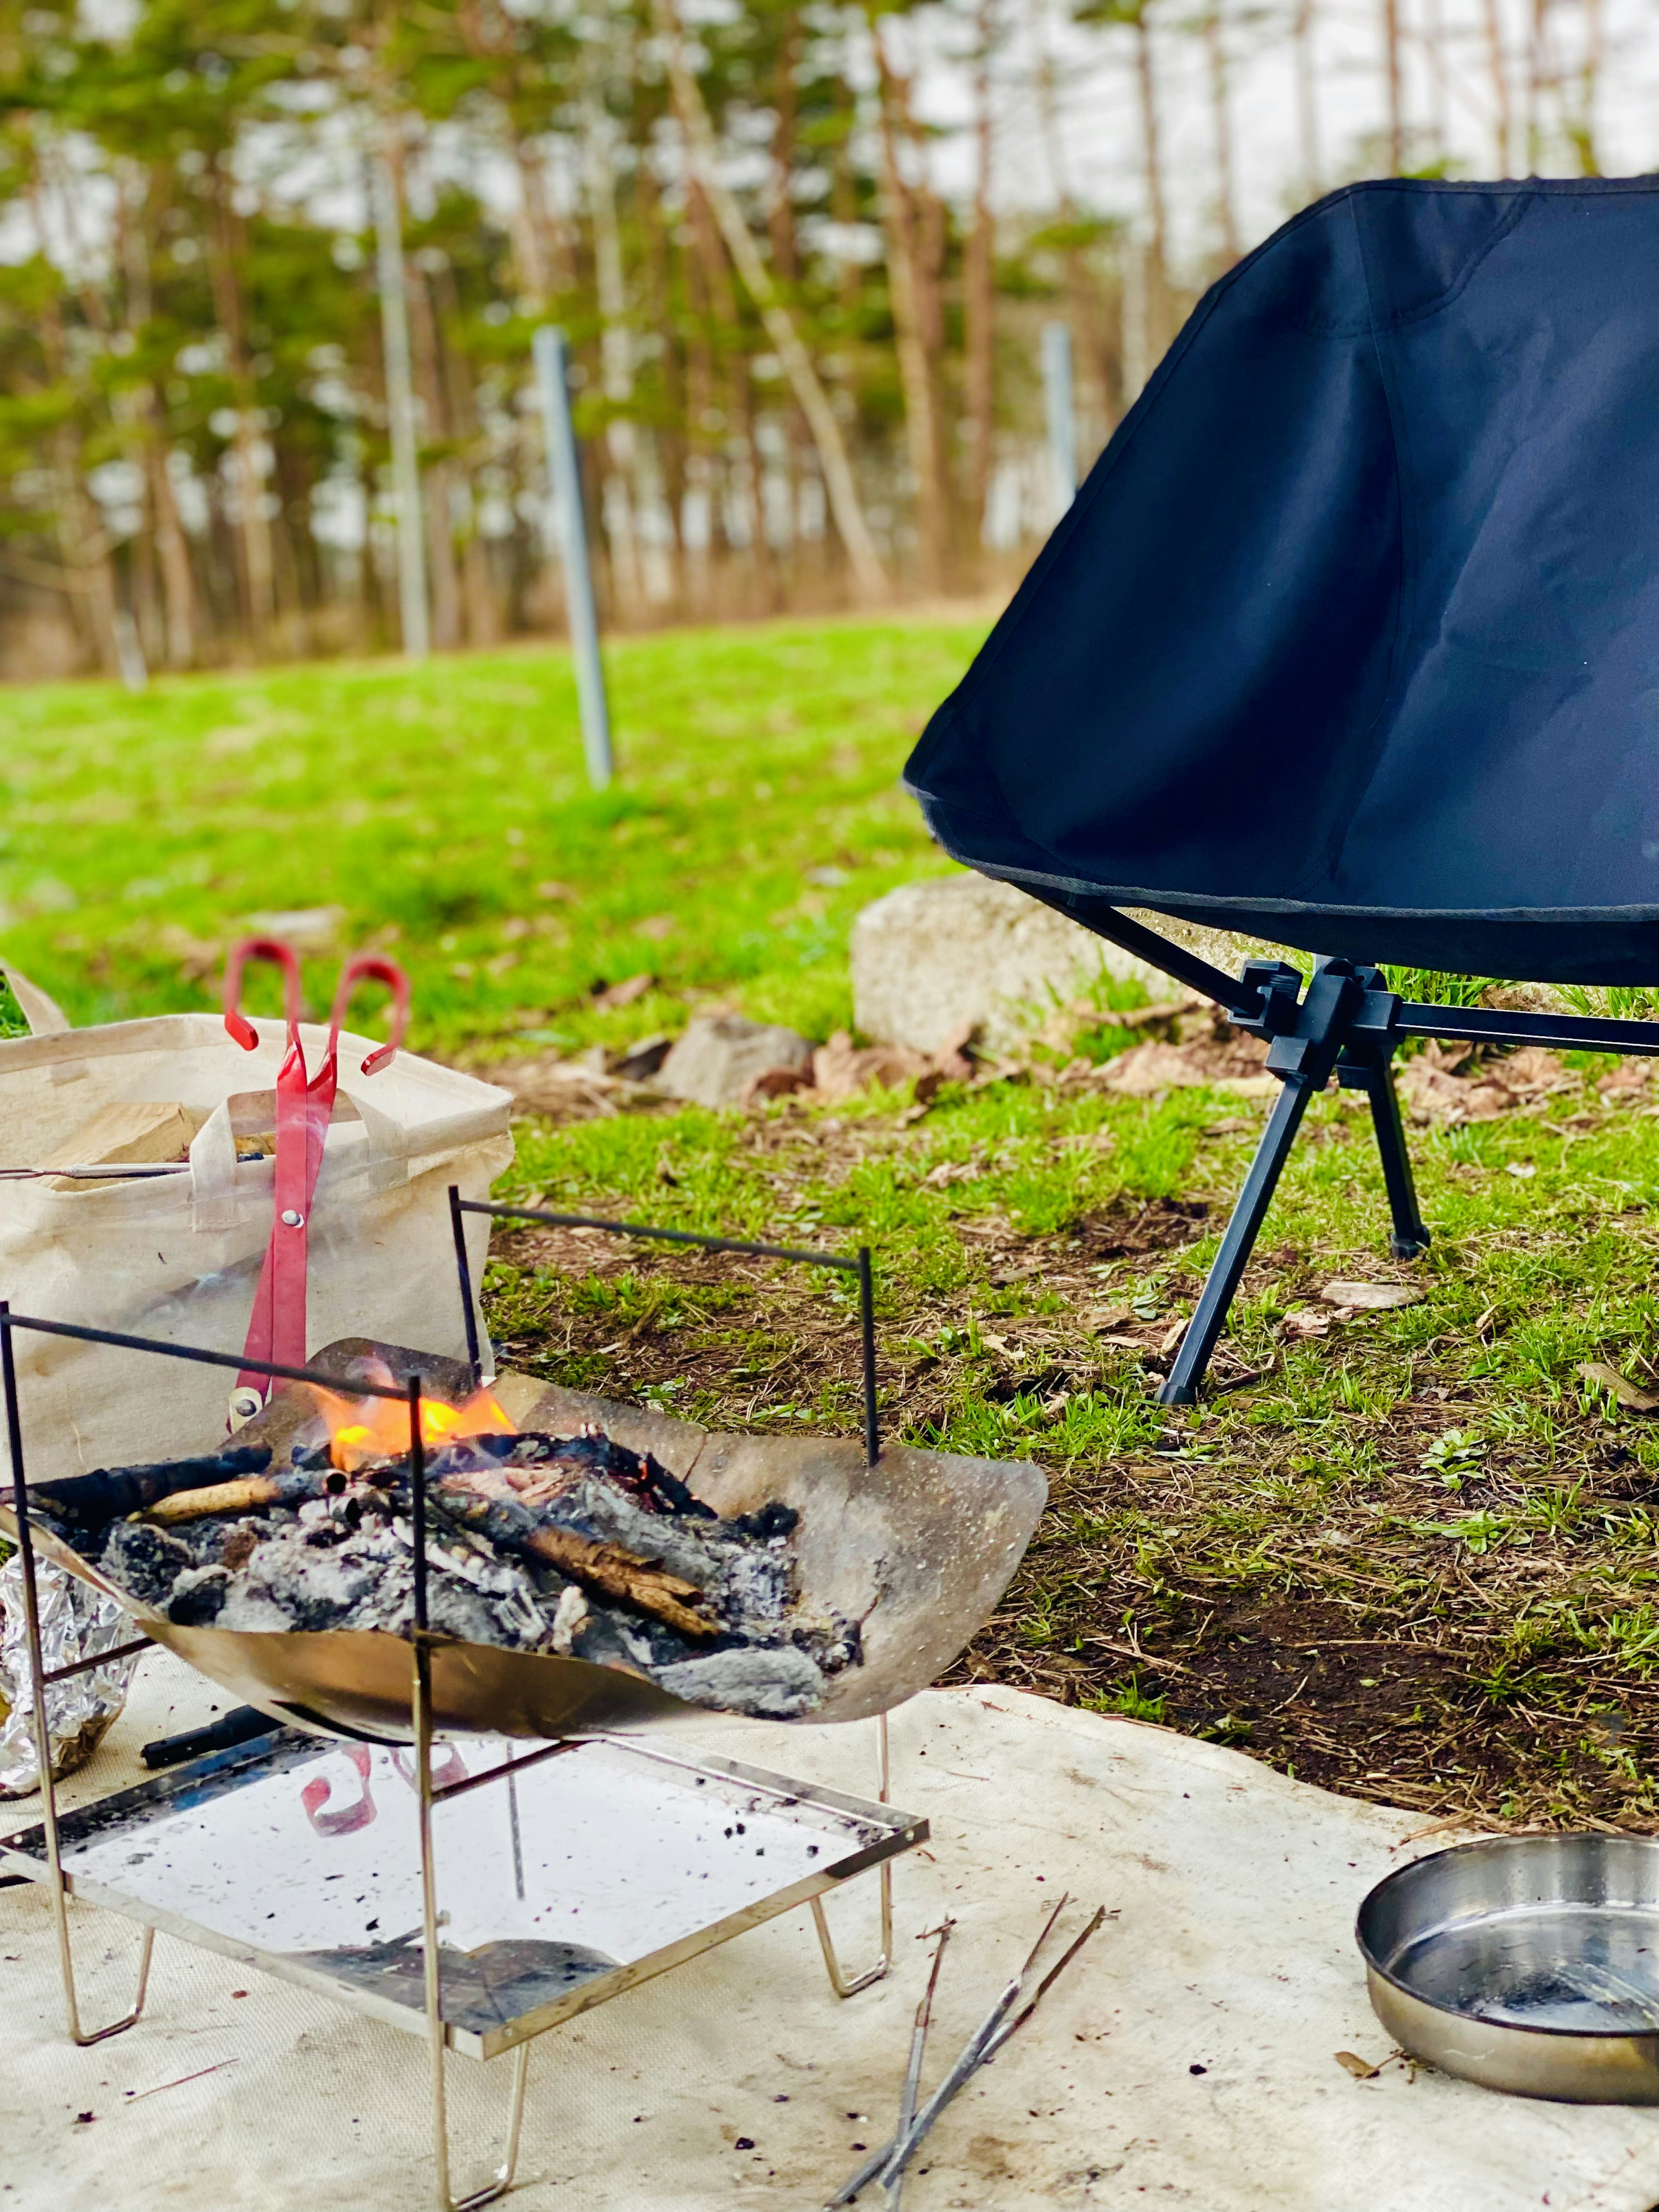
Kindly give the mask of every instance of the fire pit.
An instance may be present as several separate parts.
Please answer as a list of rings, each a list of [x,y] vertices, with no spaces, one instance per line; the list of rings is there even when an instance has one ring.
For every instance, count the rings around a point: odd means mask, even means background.
[[[490,1386],[489,1424],[462,1444],[437,1436],[425,1462],[434,1728],[539,1739],[672,1725],[710,1704],[765,1718],[852,1720],[884,1713],[938,1676],[995,1608],[1034,1528],[1047,1489],[1037,1469],[889,1444],[873,1468],[851,1439],[717,1436],[696,1425],[506,1373]],[[364,1339],[327,1346],[313,1365],[340,1385],[336,1396],[305,1382],[284,1382],[223,1456],[40,1487],[30,1499],[55,1525],[34,1530],[40,1550],[125,1604],[150,1636],[274,1718],[386,1741],[411,1741],[408,1636],[415,1619],[408,1466],[351,1436],[364,1375],[422,1382],[428,1433],[470,1395],[465,1367]],[[349,1561],[377,1551],[385,1568],[350,1599]],[[666,1502],[647,1510],[628,1488]],[[378,1607],[376,1625],[349,1625]]]
[[[575,2011],[794,1905],[811,1903],[832,1987],[845,1997],[885,1973],[892,1950],[891,1856],[923,1840],[927,1824],[889,1808],[885,1713],[939,1674],[994,1608],[1024,1553],[1047,1492],[1037,1469],[878,1443],[870,1263],[621,1224],[590,1225],[848,1269],[858,1276],[864,1346],[865,1440],[730,1437],[508,1373],[487,1392],[460,1224],[464,1202],[451,1193],[471,1359],[463,1364],[361,1339],[335,1343],[303,1369],[0,1312],[0,1358],[14,1489],[0,1498],[0,1523],[21,1549],[45,1818],[0,1857],[51,1892],[70,2035],[85,2044],[131,2026],[141,2014],[154,1927],[248,1958],[426,2033],[438,2204],[489,2203],[511,2183],[529,2039]],[[48,1672],[41,1651],[36,1551],[121,1600],[150,1636],[273,1717],[349,1741],[355,1785],[287,1740],[228,1750],[60,1826],[47,1747],[46,1689],[85,1662]],[[38,1486],[27,1484],[12,1345],[19,1328],[258,1372],[282,1383],[226,1451]],[[538,1921],[568,1927],[571,1889],[537,1890],[517,1792],[574,1754],[603,1808],[629,1786],[696,1808],[668,1860],[640,1844],[677,1822],[596,1815],[593,1885],[637,1858],[644,1920],[587,1946],[543,1937]],[[580,1739],[661,1729],[708,1706],[790,1720],[878,1719],[881,1802],[835,1799],[774,1774],[635,1745],[657,1780],[628,1783]],[[295,1910],[268,1954],[282,1881],[254,1872],[236,1840],[249,1821],[300,1816],[331,1847],[366,1825],[398,1778],[412,1791],[413,1848],[353,1888],[356,1921]],[[451,2189],[445,2053],[517,2048],[506,2159],[486,2186],[459,2201]],[[80,2027],[66,1900],[72,1889],[145,1924],[131,2012],[90,2033]],[[508,1816],[482,1829],[514,1893],[446,1939],[434,1824],[469,1854],[449,1802],[500,1782]],[[823,1893],[867,1866],[880,1869],[881,1956],[861,1975],[842,1971],[821,1905]],[[744,1839],[715,1917],[715,1840]],[[749,1869],[750,1822],[776,1818],[757,1860],[776,1849],[777,1869]],[[276,1883],[255,1917],[265,1940],[249,1948],[252,1893]],[[520,1756],[499,1739],[544,1739]]]

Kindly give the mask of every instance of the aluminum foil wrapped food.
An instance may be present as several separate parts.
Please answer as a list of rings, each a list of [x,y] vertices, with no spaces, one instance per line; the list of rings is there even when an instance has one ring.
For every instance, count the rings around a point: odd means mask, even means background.
[[[31,1795],[40,1785],[33,1684],[27,1632],[21,1557],[15,1553],[0,1568],[0,1799]],[[36,1568],[43,1663],[47,1673],[133,1640],[134,1623],[115,1601],[37,1555]],[[124,1707],[138,1655],[131,1655],[47,1687],[46,1705],[53,1779],[60,1779],[83,1765]]]

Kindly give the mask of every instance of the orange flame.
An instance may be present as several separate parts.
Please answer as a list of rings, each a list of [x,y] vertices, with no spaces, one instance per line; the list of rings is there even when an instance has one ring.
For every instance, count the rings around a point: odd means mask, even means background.
[[[331,1455],[336,1467],[349,1474],[370,1460],[402,1455],[410,1449],[410,1422],[407,1404],[387,1399],[348,1399],[321,1390],[317,1395],[331,1430]],[[513,1434],[515,1426],[489,1391],[480,1389],[459,1406],[423,1397],[418,1401],[422,1442],[430,1449],[458,1438],[489,1433]]]

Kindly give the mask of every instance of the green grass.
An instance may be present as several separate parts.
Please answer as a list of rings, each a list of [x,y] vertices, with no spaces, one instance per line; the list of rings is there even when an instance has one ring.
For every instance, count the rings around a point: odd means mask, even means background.
[[[416,672],[385,662],[159,681],[137,698],[101,684],[8,691],[0,769],[0,944],[82,1022],[215,1004],[222,946],[257,914],[330,905],[344,908],[342,943],[383,945],[410,967],[416,986],[414,1043],[439,1050],[517,1034],[544,1048],[623,1041],[683,1019],[685,1003],[723,997],[820,1036],[851,1018],[842,951],[850,916],[870,897],[937,859],[895,778],[927,714],[959,676],[981,632],[973,625],[854,622],[653,635],[615,645],[607,654],[621,774],[607,794],[586,789],[568,656],[545,649],[435,659]],[[616,1014],[592,1009],[590,987],[646,972],[662,988]],[[337,963],[331,957],[307,975],[309,1006],[325,1007]],[[251,1004],[276,1010],[274,977],[251,983]]]
[[[1070,1040],[1004,1079],[823,1109],[787,1099],[750,1115],[592,1101],[564,1124],[526,1119],[504,1194],[877,1254],[886,1432],[953,1450],[1036,1460],[1050,1477],[1051,1505],[1012,1591],[961,1668],[1242,1747],[1309,1779],[1436,1812],[1659,1827],[1659,1431],[1577,1371],[1599,1360],[1653,1388],[1659,1306],[1659,1121],[1638,1097],[1604,1101],[1587,1059],[1569,1089],[1492,1122],[1412,1133],[1431,1251],[1410,1269],[1392,1264],[1370,1132],[1348,1093],[1316,1102],[1237,1301],[1220,1373],[1256,1378],[1188,1414],[1156,1406],[1159,1348],[1191,1305],[1265,1109],[1196,1090],[1135,1101],[1103,1091],[1092,1066],[1135,1040],[1110,989]],[[851,1021],[845,942],[854,914],[884,888],[945,866],[896,781],[908,747],[977,643],[976,625],[854,622],[629,640],[609,655],[623,773],[609,795],[585,791],[568,662],[556,651],[167,681],[137,700],[100,684],[7,695],[0,945],[83,1021],[215,1004],[222,946],[263,911],[338,905],[341,944],[389,945],[414,975],[416,1046],[475,1061],[627,1042],[720,1004],[822,1036]],[[844,1279],[546,1233],[499,1239],[486,1285],[496,1339],[516,1364],[728,1426],[857,1431],[854,1319]],[[1322,1282],[1358,1275],[1420,1283],[1421,1304],[1302,1335]],[[608,1012],[592,988],[645,972],[651,991]],[[308,963],[312,1007],[326,1005],[336,955]]]

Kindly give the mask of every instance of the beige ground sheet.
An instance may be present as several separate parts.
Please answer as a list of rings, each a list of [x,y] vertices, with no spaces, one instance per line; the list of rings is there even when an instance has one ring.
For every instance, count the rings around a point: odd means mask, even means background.
[[[1363,2082],[1337,2063],[1337,2051],[1385,2058],[1352,1940],[1353,1911],[1368,1886],[1407,1856],[1442,1845],[1417,1816],[1343,1800],[1285,1780],[1239,1753],[998,1688],[924,1694],[893,1717],[894,1800],[932,1820],[932,1842],[897,1866],[897,1965],[886,1983],[842,2004],[830,1991],[805,1911],[774,1922],[543,2037],[533,2048],[520,2185],[510,2202],[526,2212],[719,2212],[735,2205],[816,2206],[890,2126],[928,1948],[915,1938],[948,1913],[957,1922],[940,1990],[930,2078],[966,2036],[1061,1891],[1114,1916],[1000,2061],[976,2078],[939,2125],[905,2191],[907,2212],[1047,2206],[1239,2212],[1644,2212],[1659,2202],[1659,2113],[1513,2101],[1398,2064]],[[430,2202],[423,2046],[415,2039],[214,1954],[160,1936],[147,2016],[127,2034],[82,2051],[64,2037],[46,1906],[32,1888],[0,1890],[0,2212],[415,2212]],[[872,1729],[711,1723],[697,1740],[714,1752],[869,1795]],[[227,1702],[166,1654],[147,1658],[130,1709],[70,1796],[102,1796],[135,1778],[137,1744]],[[512,2062],[451,2061],[459,2181],[483,2172]],[[125,1922],[76,1909],[90,2014],[102,2019],[125,2002],[136,1937]],[[874,1942],[874,1877],[865,1875],[830,1903],[842,1954],[855,1966]]]

